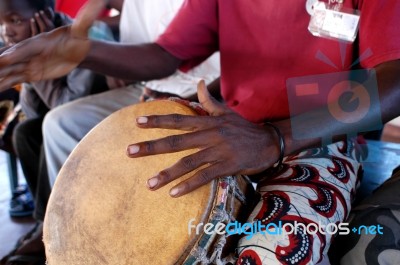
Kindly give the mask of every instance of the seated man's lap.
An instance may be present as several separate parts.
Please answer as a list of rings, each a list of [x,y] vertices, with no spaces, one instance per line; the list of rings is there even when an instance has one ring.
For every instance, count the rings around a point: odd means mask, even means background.
[[[238,246],[239,259],[237,264],[315,264],[321,261],[326,254],[331,242],[333,232],[323,233],[313,231],[321,226],[328,226],[333,230],[338,224],[346,219],[350,211],[350,207],[362,170],[359,161],[360,155],[355,147],[355,143],[349,141],[332,144],[326,147],[307,150],[297,155],[286,157],[282,169],[259,183],[258,189],[262,197],[249,219],[249,223],[260,221],[262,225],[275,224],[277,228],[284,226],[283,230],[270,230],[270,232],[257,233],[250,237],[242,237]],[[304,224],[297,226],[296,232],[289,233],[297,224]],[[309,229],[309,233],[303,229]]]

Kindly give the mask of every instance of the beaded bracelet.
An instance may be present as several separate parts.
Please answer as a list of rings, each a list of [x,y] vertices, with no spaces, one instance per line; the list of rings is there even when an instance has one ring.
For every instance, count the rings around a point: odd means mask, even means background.
[[[264,122],[263,125],[267,125],[273,128],[278,136],[279,140],[280,149],[280,153],[279,158],[276,163],[278,163],[278,165],[273,169],[279,170],[281,169],[283,161],[285,148],[285,143],[284,138],[279,128],[275,125],[269,122]]]

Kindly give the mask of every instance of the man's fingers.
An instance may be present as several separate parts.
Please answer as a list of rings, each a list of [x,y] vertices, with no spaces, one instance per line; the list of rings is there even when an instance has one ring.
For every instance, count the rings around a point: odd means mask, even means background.
[[[72,25],[71,30],[71,36],[79,38],[87,38],[89,29],[102,11],[105,7],[108,1],[109,0],[89,0],[79,11]]]
[[[180,183],[174,187],[170,191],[170,196],[175,197],[179,197],[188,193],[208,183],[214,179],[225,176],[229,175],[230,170],[228,163],[217,163],[198,171],[190,178]]]
[[[48,15],[45,11],[41,11],[39,12],[41,20],[41,24],[39,24],[41,31],[42,32],[47,32],[53,29],[54,29],[54,24],[50,17],[49,16],[51,16],[51,12],[50,15]],[[52,11],[47,11],[50,12]]]
[[[35,20],[36,19],[32,18],[30,20],[31,36],[36,36],[38,33],[38,31]]]
[[[19,83],[28,81],[30,80],[26,80],[26,75],[24,72],[26,65],[27,64],[23,61],[25,57],[23,52],[19,53],[14,51],[16,45],[17,46],[21,44],[17,44],[5,51],[0,57],[0,89],[1,91],[9,88]],[[21,62],[19,63],[13,63],[15,62]]]
[[[26,39],[26,40],[20,42],[10,47],[3,52],[0,56],[0,78],[5,76],[3,70],[10,70],[8,69],[12,64],[16,63],[23,62],[28,58],[30,58],[31,53],[32,55],[32,50],[36,50],[36,47],[32,47],[32,45],[30,45],[31,50],[27,49],[22,48],[24,47],[27,42],[28,44],[30,39]]]
[[[42,33],[47,31],[47,27],[43,19],[44,15],[43,11],[38,12],[40,13],[35,13],[35,19],[37,23],[39,28],[39,32]]]
[[[0,49],[0,55],[4,53],[4,52],[10,48],[11,47],[6,46],[1,48]]]
[[[11,75],[13,76],[9,76],[3,79],[0,79],[0,91],[3,91],[12,87],[17,84],[24,82],[24,78],[23,75]]]
[[[219,137],[212,131],[205,130],[201,132],[193,132],[191,133],[174,135],[159,139],[132,144],[127,147],[127,155],[130,157],[139,157],[160,154],[177,152],[190,149],[196,148],[200,148],[208,144]],[[207,141],[203,140],[207,138]]]
[[[162,115],[142,116],[137,118],[136,122],[139,127],[146,128],[153,128],[176,129],[188,131],[191,131],[199,129],[207,129],[213,125],[216,126],[218,121],[213,117],[201,116],[194,116],[175,114],[171,114],[169,115]]]
[[[149,189],[154,190],[158,189],[164,186],[174,180],[196,169],[205,164],[213,162],[211,161],[212,154],[212,149],[205,149],[198,152],[188,156],[184,157],[171,167],[160,172],[155,176],[148,180],[147,185]]]
[[[22,75],[23,71],[25,68],[25,63],[17,63],[19,64],[15,64],[8,66],[10,67],[5,67],[0,69],[0,80],[2,83],[4,79],[10,77],[8,76],[17,75]]]
[[[211,96],[205,84],[204,80],[203,80],[198,83],[198,98],[200,103],[207,112],[212,116],[218,116],[226,113],[231,112],[228,108]]]

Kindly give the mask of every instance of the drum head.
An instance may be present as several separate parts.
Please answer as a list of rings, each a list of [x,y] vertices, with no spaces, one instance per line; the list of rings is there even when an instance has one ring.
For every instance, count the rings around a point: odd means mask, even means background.
[[[168,193],[172,186],[177,185],[178,180],[156,191],[149,191],[146,186],[147,179],[175,163],[181,158],[194,152],[196,150],[138,158],[127,158],[126,149],[128,145],[136,142],[164,137],[169,135],[182,133],[182,131],[155,129],[143,129],[136,127],[135,118],[144,115],[177,113],[191,115],[196,115],[189,107],[170,101],[154,101],[125,108],[111,115],[91,131],[74,150],[60,172],[50,198],[44,224],[44,239],[48,264],[52,265],[129,264],[176,264],[185,259],[197,239],[194,229],[189,237],[188,221],[194,217],[194,224],[207,221],[215,195],[215,181],[181,198],[171,198]],[[180,179],[189,178],[193,173]]]

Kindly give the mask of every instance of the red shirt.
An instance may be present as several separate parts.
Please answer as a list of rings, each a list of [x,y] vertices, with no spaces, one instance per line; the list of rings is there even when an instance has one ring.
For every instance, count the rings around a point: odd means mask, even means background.
[[[280,119],[289,117],[288,99],[286,89],[286,82],[289,78],[350,70],[352,64],[358,57],[369,49],[373,54],[361,62],[361,67],[368,68],[373,67],[380,63],[400,58],[400,1],[388,0],[344,0],[344,7],[361,10],[359,37],[354,43],[345,45],[342,53],[339,42],[312,36],[307,30],[310,17],[305,8],[306,0],[187,0],[167,30],[157,41],[163,48],[184,61],[186,66],[191,66],[200,62],[217,50],[221,52],[221,92],[228,106],[249,120],[256,122],[269,119]],[[322,54],[329,59],[321,60],[316,58]]]
[[[56,0],[56,3],[55,10],[59,12],[62,12],[69,15],[70,17],[75,18],[79,10],[87,1],[88,0]],[[108,15],[108,11],[104,11],[104,13],[100,16],[106,16]]]

